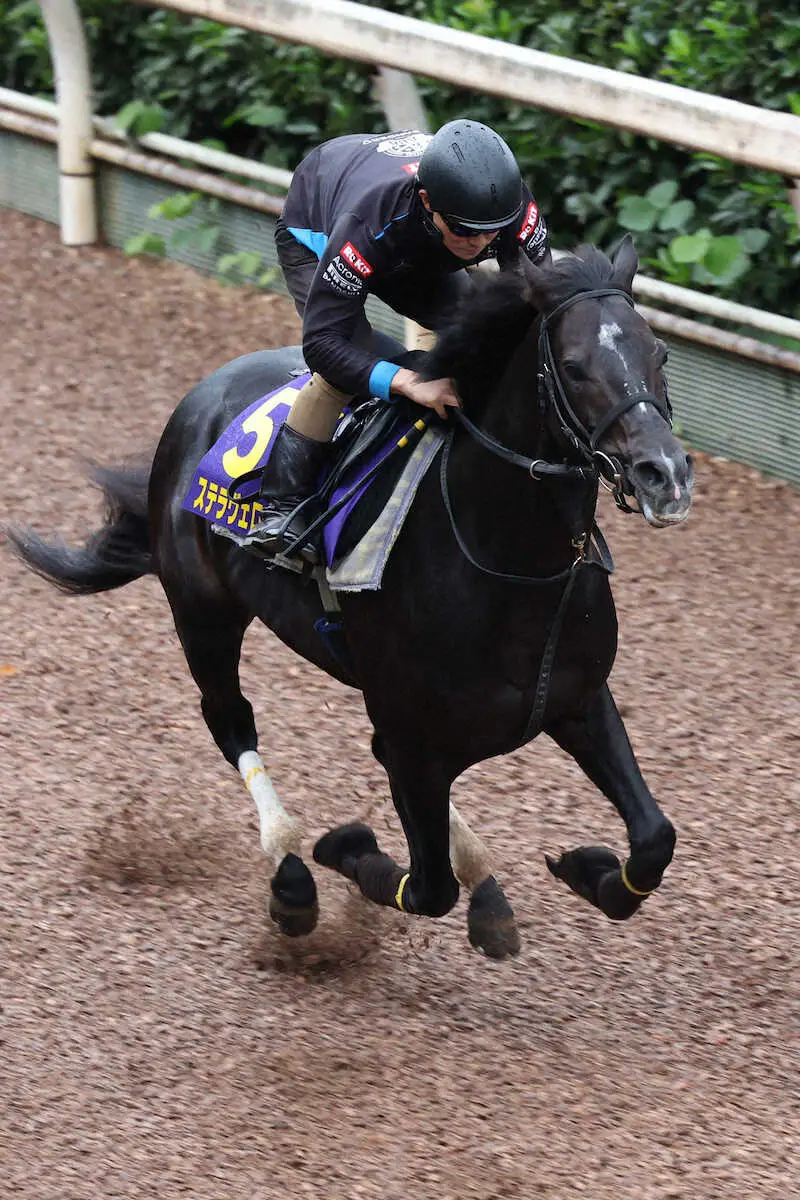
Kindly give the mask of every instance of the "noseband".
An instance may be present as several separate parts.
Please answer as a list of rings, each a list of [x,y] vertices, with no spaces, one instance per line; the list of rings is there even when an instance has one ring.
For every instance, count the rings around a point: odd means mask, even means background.
[[[581,292],[565,300],[541,318],[538,339],[538,396],[540,408],[544,415],[551,406],[556,415],[562,438],[595,468],[601,483],[612,491],[618,507],[625,511],[635,511],[627,502],[624,493],[622,467],[617,459],[598,449],[598,442],[619,418],[639,403],[651,404],[668,424],[672,427],[672,409],[668,399],[663,404],[652,393],[642,392],[624,399],[610,409],[590,431],[579,418],[570,404],[557,367],[550,339],[550,326],[554,319],[582,300],[614,296],[622,297],[632,308],[635,302],[628,293],[619,289],[608,288]]]

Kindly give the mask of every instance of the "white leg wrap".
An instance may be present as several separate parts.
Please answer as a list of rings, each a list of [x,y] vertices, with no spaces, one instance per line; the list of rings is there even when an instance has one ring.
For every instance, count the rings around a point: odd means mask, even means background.
[[[478,837],[470,828],[451,802],[449,808],[450,852],[452,868],[459,882],[471,892],[493,873],[487,849]]]
[[[282,805],[258,752],[243,752],[238,761],[238,768],[257,808],[260,825],[260,838],[262,849],[277,867],[287,853],[301,854],[301,834],[298,824],[291,818]]]

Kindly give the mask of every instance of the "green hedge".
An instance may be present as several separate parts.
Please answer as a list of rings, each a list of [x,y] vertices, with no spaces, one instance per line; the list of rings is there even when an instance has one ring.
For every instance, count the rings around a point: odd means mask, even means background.
[[[733,164],[707,154],[693,154],[661,142],[424,80],[418,81],[433,124],[467,113],[496,127],[509,141],[550,222],[555,245],[568,246],[585,239],[609,247],[619,238],[623,218],[637,223],[636,242],[653,273],[779,312],[800,316],[796,272],[800,262],[800,234],[782,176]],[[383,129],[383,116],[371,93],[370,68],[228,26],[159,9],[140,8],[124,0],[78,0],[90,38],[97,110],[113,114],[136,98],[163,110],[162,129],[193,140],[212,139],[234,152],[291,168],[318,141],[347,131]],[[794,0],[778,0],[770,6],[750,0],[641,0],[590,0],[566,6],[559,0],[510,0],[501,8],[492,0],[468,0],[455,6],[445,0],[385,0],[379,7],[508,41],[776,109],[800,113],[800,22]],[[0,13],[0,85],[52,95],[52,68],[37,2],[12,3]],[[716,240],[715,263],[730,262],[720,251],[738,237],[741,253],[733,268],[711,274],[698,259],[676,260],[669,249],[678,235],[683,249]],[[671,197],[670,210],[630,200],[646,196]]]

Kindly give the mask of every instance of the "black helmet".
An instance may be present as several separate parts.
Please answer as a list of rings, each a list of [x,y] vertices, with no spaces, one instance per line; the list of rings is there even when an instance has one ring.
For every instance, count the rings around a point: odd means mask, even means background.
[[[467,120],[456,120],[443,125],[431,139],[420,160],[417,176],[419,186],[426,190],[432,209],[476,231],[502,228],[514,221],[522,208],[522,183],[519,167],[510,148],[492,129],[478,122]]]

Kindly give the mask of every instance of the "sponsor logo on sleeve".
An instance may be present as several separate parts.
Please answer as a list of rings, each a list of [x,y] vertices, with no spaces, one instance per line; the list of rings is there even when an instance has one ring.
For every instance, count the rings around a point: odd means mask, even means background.
[[[323,274],[324,279],[332,289],[342,295],[349,296],[358,296],[364,288],[363,280],[343,262],[341,255],[336,255],[328,264]]]
[[[346,242],[340,250],[340,254],[351,267],[363,278],[367,278],[372,275],[373,271],[372,267],[351,242]]]
[[[533,261],[537,261],[546,246],[547,236],[547,227],[544,220],[540,219],[531,235],[524,244],[525,252]]]
[[[517,235],[518,241],[525,243],[534,231],[539,221],[539,211],[535,202],[531,201],[528,206],[522,227]]]

